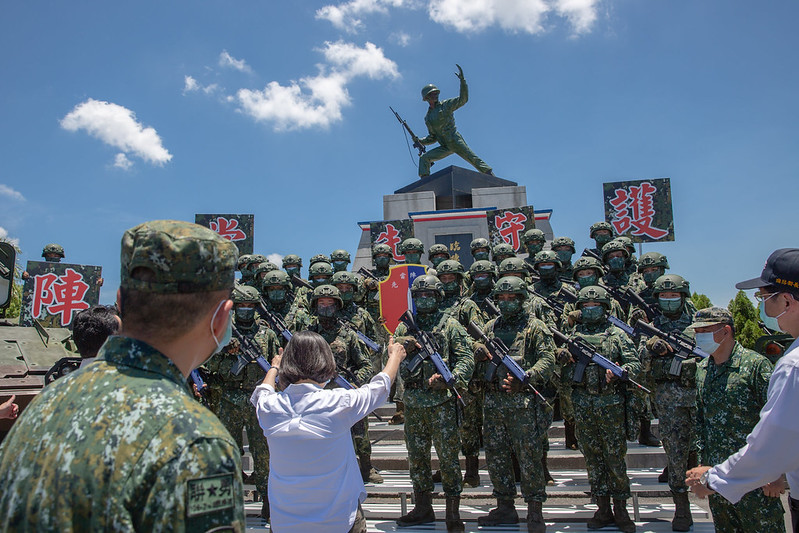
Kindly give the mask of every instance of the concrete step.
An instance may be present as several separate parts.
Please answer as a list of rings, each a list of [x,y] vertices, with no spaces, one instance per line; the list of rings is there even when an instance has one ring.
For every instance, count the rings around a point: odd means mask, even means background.
[[[368,531],[399,531],[407,533],[439,531],[447,531],[443,520],[445,509],[444,503],[432,505],[438,518],[435,523],[408,528],[397,528],[395,521],[403,513],[401,502],[371,502],[367,500],[363,505]],[[587,532],[586,522],[596,510],[596,506],[591,504],[579,505],[553,505],[545,503],[542,509],[549,533],[568,532]],[[638,533],[663,533],[672,531],[670,522],[674,512],[674,504],[645,503],[640,505],[636,524]],[[467,532],[526,532],[526,507],[517,503],[521,524],[513,526],[478,527],[477,518],[488,513],[492,505],[471,506],[461,503],[460,514],[465,523]],[[245,505],[247,515],[247,531],[255,532],[270,531],[268,524],[256,516],[260,511],[260,502]],[[692,503],[692,514],[695,522],[692,532],[697,533],[709,533],[715,530],[705,510]],[[619,530],[611,526],[600,530],[610,532]],[[628,504],[628,509],[632,517],[633,511],[632,506]]]

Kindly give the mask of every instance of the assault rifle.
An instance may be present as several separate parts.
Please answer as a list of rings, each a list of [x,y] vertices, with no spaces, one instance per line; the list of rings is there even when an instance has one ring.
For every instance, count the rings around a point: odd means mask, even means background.
[[[596,259],[602,263],[603,263],[603,259],[602,259],[601,255],[594,251],[594,249],[587,248],[583,250],[582,256],[585,257],[591,257]]]
[[[590,363],[594,363],[607,370],[610,370],[615,377],[622,381],[628,382],[634,385],[646,393],[650,393],[651,391],[630,378],[627,370],[621,367],[595,351],[592,346],[580,339],[573,339],[555,329],[551,329],[555,340],[562,344],[565,344],[570,353],[577,361],[574,373],[574,382],[582,382],[586,368]]]
[[[545,404],[549,405],[544,396],[534,387],[530,381],[530,377],[521,367],[509,354],[509,350],[502,340],[496,337],[490,339],[475,322],[470,321],[467,327],[468,333],[474,338],[484,343],[490,353],[491,358],[487,365],[485,373],[485,379],[488,383],[493,380],[500,365],[504,365],[510,374],[516,379],[521,382],[522,386],[528,386]]]
[[[540,277],[534,267],[531,265],[526,261],[523,262],[523,263],[530,276],[532,282],[536,282],[540,280]]]
[[[426,147],[422,144],[417,136],[413,132],[407,124],[407,122],[403,119],[400,116],[391,106],[388,106],[400,123],[408,133],[411,137],[413,141],[413,147],[417,149],[419,153],[417,154],[420,156],[426,152]]]
[[[198,369],[195,369],[190,372],[190,377],[202,399],[202,403],[207,406],[207,398],[205,392],[206,385],[199,372]]]
[[[282,318],[277,314],[269,310],[268,306],[261,296],[260,298],[260,310],[262,314],[261,316],[267,323],[272,330],[282,335],[287,343],[292,337],[292,335]]]
[[[528,285],[528,291],[532,294],[544,300],[547,306],[551,308],[558,316],[563,315],[564,314],[565,303],[577,304],[577,296],[565,289],[560,290],[557,295],[553,294],[545,297],[536,291],[535,290],[532,285]]]
[[[490,297],[486,297],[483,301],[483,305],[488,313],[493,317],[497,317],[501,315],[500,311],[496,305]]]
[[[267,373],[272,367],[263,356],[260,348],[253,340],[245,335],[233,324],[233,334],[239,342],[241,346],[241,350],[234,365],[231,370],[232,374],[238,376],[248,363],[255,362]]]
[[[697,347],[695,342],[688,337],[679,333],[667,333],[648,323],[640,321],[636,324],[636,329],[645,334],[651,337],[656,336],[668,343],[674,350],[674,356],[670,367],[669,374],[675,376],[679,376],[680,374],[682,363],[690,357],[701,359],[709,357],[709,354]]]
[[[628,308],[633,307],[637,307],[644,311],[648,320],[651,322],[660,314],[654,307],[649,304],[635,291],[631,287],[618,288],[599,283],[599,286],[605,289],[611,297],[624,306]]]
[[[454,393],[461,405],[465,406],[465,402],[455,386],[455,378],[447,365],[444,361],[434,340],[430,335],[419,328],[410,310],[408,310],[401,316],[400,320],[407,325],[410,333],[414,336],[421,346],[419,352],[408,362],[407,367],[412,374],[425,359],[430,359],[435,366],[438,373],[449,389]]]

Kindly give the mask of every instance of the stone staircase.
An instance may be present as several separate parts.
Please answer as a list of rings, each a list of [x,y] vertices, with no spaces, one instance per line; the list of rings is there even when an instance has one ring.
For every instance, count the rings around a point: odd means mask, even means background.
[[[413,491],[408,471],[408,463],[404,440],[403,425],[394,426],[387,424],[394,412],[394,404],[386,404],[375,411],[382,421],[372,414],[370,418],[370,437],[373,443],[372,462],[386,480],[382,485],[366,484],[368,497],[363,507],[367,519],[369,531],[401,531],[409,533],[425,531],[446,531],[443,520],[444,512],[444,496],[440,484],[436,485],[434,492],[434,506],[438,519],[435,524],[410,528],[397,528],[395,520],[413,506],[412,499]],[[547,486],[548,499],[544,506],[544,516],[550,532],[562,532],[587,531],[586,522],[597,509],[590,499],[590,486],[588,482],[584,459],[580,451],[565,448],[563,421],[554,422],[549,431],[548,467],[555,483]],[[670,532],[674,509],[667,483],[658,483],[657,478],[667,461],[662,447],[647,447],[629,441],[626,459],[633,497],[628,503],[629,512],[638,525],[638,532]],[[515,503],[521,520],[520,526],[486,528],[477,526],[477,518],[487,513],[495,503],[482,449],[480,455],[480,487],[465,488],[461,496],[461,517],[466,523],[466,531],[527,531],[524,525],[526,505],[519,495]],[[691,494],[694,532],[712,532],[714,528],[705,502],[702,507]],[[269,526],[256,516],[260,510],[260,502],[247,503],[248,516],[247,531],[267,531]],[[250,456],[247,452],[244,457],[245,471],[251,468]],[[432,468],[437,469],[438,459],[433,447],[432,454]],[[658,426],[655,420],[652,431],[657,434]],[[465,459],[461,456],[461,468],[465,468]],[[613,528],[606,528],[601,531],[618,531]],[[244,487],[253,491],[252,485]]]

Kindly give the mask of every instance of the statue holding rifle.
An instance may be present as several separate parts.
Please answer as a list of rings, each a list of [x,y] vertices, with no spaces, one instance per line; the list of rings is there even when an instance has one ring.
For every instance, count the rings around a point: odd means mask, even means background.
[[[414,146],[419,150],[419,177],[430,175],[430,168],[434,162],[444,158],[454,153],[460,156],[482,173],[492,174],[492,168],[476,155],[468,146],[456,128],[454,117],[454,111],[463,106],[468,100],[468,88],[461,67],[456,64],[458,69],[456,75],[460,81],[460,93],[458,97],[439,101],[440,90],[433,84],[426,85],[421,92],[423,101],[429,103],[429,108],[425,116],[425,122],[429,133],[426,137],[418,138],[396,112],[394,113],[412,137]],[[437,142],[439,146],[428,151],[423,147]]]

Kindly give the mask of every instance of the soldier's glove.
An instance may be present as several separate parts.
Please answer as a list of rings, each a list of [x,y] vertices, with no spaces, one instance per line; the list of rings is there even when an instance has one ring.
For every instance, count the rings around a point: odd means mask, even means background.
[[[370,278],[365,278],[363,282],[366,289],[371,292],[372,291],[377,291],[379,288],[379,283],[377,280]]]
[[[417,352],[418,350],[417,342],[415,338],[411,336],[400,336],[395,338],[395,342],[402,344],[405,349],[407,356],[411,356]]]
[[[642,321],[648,323],[649,321],[647,317],[646,312],[640,308],[636,308],[631,312],[629,320],[629,324],[634,327],[638,321]]]
[[[581,321],[581,310],[573,310],[568,313],[567,316],[568,325],[573,328],[575,324]]]
[[[236,354],[241,352],[241,346],[240,341],[236,338],[232,338],[228,345],[227,346],[227,352],[232,354]]]
[[[665,341],[657,337],[653,337],[646,341],[646,346],[649,351],[657,356],[664,356],[673,351],[670,345]]]
[[[442,390],[447,389],[447,385],[442,378],[441,374],[437,373],[429,378],[428,383],[428,387],[432,390]]]
[[[482,343],[474,343],[474,357],[476,362],[481,362],[490,359],[490,354],[486,346]]]
[[[567,347],[561,347],[556,350],[556,357],[557,361],[561,364],[566,364],[572,361],[572,356]]]

